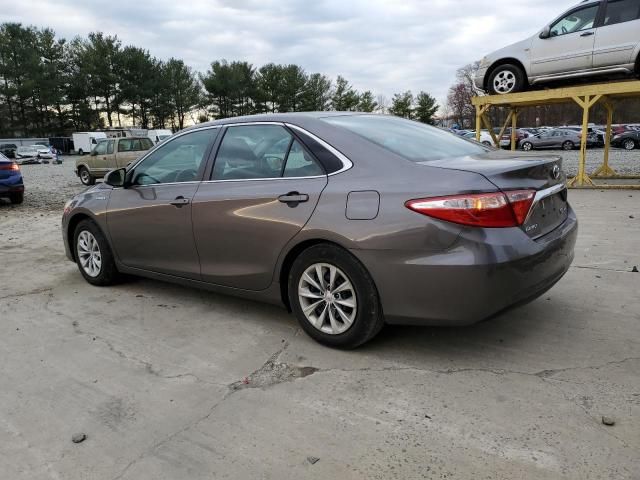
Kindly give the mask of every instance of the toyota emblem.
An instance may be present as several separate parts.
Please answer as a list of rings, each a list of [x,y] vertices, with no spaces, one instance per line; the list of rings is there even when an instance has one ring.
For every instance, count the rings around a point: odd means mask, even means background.
[[[560,169],[558,165],[554,165],[551,174],[553,179],[558,179],[560,176]]]

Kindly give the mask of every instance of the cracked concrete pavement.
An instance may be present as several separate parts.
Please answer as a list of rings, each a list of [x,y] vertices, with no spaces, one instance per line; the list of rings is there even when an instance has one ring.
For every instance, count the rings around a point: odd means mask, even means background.
[[[377,339],[357,351],[334,351],[318,345],[301,332],[292,316],[274,307],[138,278],[111,288],[91,287],[64,256],[59,229],[60,213],[0,205],[0,454],[0,479],[104,479],[319,478],[362,479],[477,478],[506,479],[520,478],[613,479],[640,478],[640,274],[630,272],[640,262],[640,193],[619,191],[570,191],[570,197],[581,223],[574,265],[559,285],[531,304],[469,328],[386,327]],[[76,445],[70,441],[75,432],[86,432],[87,440]],[[602,414],[615,418],[615,426],[602,425]]]

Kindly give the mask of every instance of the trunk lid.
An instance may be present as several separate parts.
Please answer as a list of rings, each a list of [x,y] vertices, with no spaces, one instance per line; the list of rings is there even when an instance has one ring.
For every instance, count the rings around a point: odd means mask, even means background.
[[[565,186],[566,176],[562,169],[562,160],[560,156],[544,154],[523,154],[508,152],[493,151],[482,155],[437,160],[422,163],[431,167],[472,172],[482,175],[501,190],[508,190],[531,189],[536,190],[536,197],[528,215],[527,219],[521,227],[528,236],[535,239],[552,231],[565,221],[568,214],[567,191]]]

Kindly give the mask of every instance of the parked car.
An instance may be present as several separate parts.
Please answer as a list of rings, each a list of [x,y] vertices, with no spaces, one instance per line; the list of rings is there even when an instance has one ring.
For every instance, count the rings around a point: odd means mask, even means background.
[[[17,163],[22,164],[27,164],[40,163],[40,160],[38,158],[38,149],[33,145],[26,146],[20,146],[16,149],[15,156]]]
[[[41,144],[37,144],[33,146],[36,148],[37,152],[37,157],[41,159],[52,159],[54,156],[51,150],[50,146],[43,145]]]
[[[0,153],[0,198],[8,198],[12,204],[19,204],[23,202],[24,196],[24,187],[23,178],[19,166],[16,162]]]
[[[476,86],[492,94],[504,94],[522,91],[531,86],[555,80],[601,75],[640,73],[640,5],[638,0],[584,0],[561,15],[531,37],[493,52],[482,59],[475,77]]]
[[[4,143],[0,144],[0,153],[4,155],[5,157],[10,158],[15,158],[15,153],[17,149],[17,148],[16,144],[8,143]]]
[[[628,130],[620,134],[614,136],[611,141],[611,145],[615,147],[623,148],[626,150],[632,150],[636,148],[640,148],[640,131],[634,130]]]
[[[561,148],[565,150],[572,150],[581,144],[581,133],[570,129],[552,129],[536,135],[529,136],[521,142],[520,147],[522,150],[529,151],[535,149],[556,148]]]
[[[561,159],[555,155],[519,158],[460,138],[425,124],[391,116],[348,112],[258,115],[210,122],[191,127],[167,139],[130,166],[111,171],[103,182],[72,198],[64,207],[62,226],[66,253],[89,283],[102,286],[116,282],[120,273],[138,274],[285,305],[294,312],[304,330],[317,341],[336,347],[356,347],[376,335],[384,323],[462,325],[482,320],[514,304],[532,300],[554,285],[571,265],[578,224],[568,201]]]
[[[94,185],[96,178],[101,178],[109,171],[116,168],[124,167],[139,157],[145,152],[154,146],[149,138],[145,137],[121,137],[119,138],[105,139],[98,141],[95,147],[91,152],[90,156],[80,157],[76,158],[76,173],[84,185]]]
[[[500,139],[500,148],[510,148],[511,144],[511,127],[509,127],[504,130],[502,137]],[[521,141],[525,138],[529,136],[528,132],[522,129],[516,129],[516,148],[519,146]]]
[[[493,140],[491,136],[488,131],[484,130],[483,129],[480,133],[480,143],[487,146],[492,146],[493,144]],[[461,136],[464,136],[462,137],[472,140],[476,141],[476,132],[469,132]]]
[[[587,147],[599,147],[604,146],[604,134],[600,134],[594,127],[588,127],[587,132]],[[576,132],[580,134],[580,138],[582,138],[582,126],[567,126],[565,127],[558,127],[558,129],[563,130],[570,130]]]

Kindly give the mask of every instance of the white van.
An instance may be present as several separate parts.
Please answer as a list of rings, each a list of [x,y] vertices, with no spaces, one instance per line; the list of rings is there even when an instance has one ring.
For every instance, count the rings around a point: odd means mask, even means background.
[[[150,138],[154,144],[156,144],[162,141],[172,135],[172,134],[171,130],[167,129],[159,129],[155,130],[148,130],[147,134],[148,138]]]
[[[104,132],[78,132],[72,134],[74,145],[74,149],[77,154],[82,155],[90,153],[95,146],[99,140],[108,138]]]

